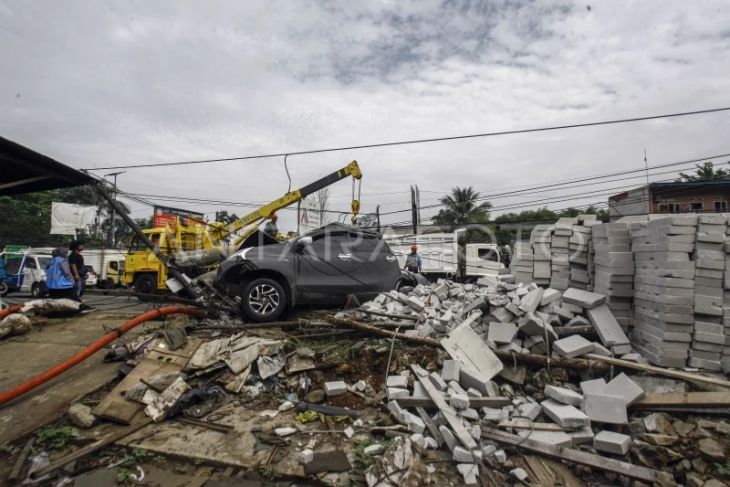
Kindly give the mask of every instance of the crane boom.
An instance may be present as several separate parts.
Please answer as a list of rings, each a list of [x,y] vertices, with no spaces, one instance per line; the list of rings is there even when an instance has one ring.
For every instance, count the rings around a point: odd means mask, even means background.
[[[277,211],[300,201],[304,198],[324,188],[349,176],[359,181],[363,176],[357,161],[353,160],[346,166],[316,181],[291,192],[257,209],[227,225],[217,224],[212,224],[209,233],[212,241],[217,242],[262,219],[269,218]],[[352,213],[355,217],[359,211],[359,199],[355,198],[353,189]]]

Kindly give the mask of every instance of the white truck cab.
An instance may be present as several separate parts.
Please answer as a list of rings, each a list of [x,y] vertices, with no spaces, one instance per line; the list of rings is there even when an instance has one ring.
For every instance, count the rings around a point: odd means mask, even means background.
[[[437,233],[401,236],[386,231],[382,236],[398,259],[400,267],[404,268],[407,255],[411,252],[411,246],[415,244],[422,261],[422,269],[421,274],[433,281],[438,278],[455,279],[463,282],[477,279],[483,276],[495,276],[509,272],[501,262],[501,257],[498,245],[489,243],[470,243],[460,247],[458,243],[458,231],[450,233]]]

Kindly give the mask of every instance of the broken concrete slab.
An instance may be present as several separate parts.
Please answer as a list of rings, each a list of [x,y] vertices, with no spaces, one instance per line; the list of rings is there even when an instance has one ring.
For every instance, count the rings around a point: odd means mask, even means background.
[[[462,325],[451,331],[447,337],[441,340],[441,345],[445,349],[452,359],[457,360],[461,364],[462,372],[466,369],[472,371],[480,379],[484,381],[489,381],[501,371],[503,367],[502,362],[486,344],[482,338],[471,328]],[[472,385],[462,384],[467,388],[474,387],[481,391],[481,389]]]
[[[520,304],[520,308],[527,313],[534,313],[537,309],[540,304],[543,294],[543,289],[538,287],[538,288],[531,291],[526,295],[521,298]]]

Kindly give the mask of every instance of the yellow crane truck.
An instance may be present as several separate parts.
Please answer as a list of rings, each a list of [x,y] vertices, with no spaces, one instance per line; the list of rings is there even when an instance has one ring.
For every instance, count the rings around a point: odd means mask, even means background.
[[[275,212],[289,206],[322,189],[349,176],[353,178],[352,202],[351,209],[353,221],[359,212],[360,183],[362,174],[357,162],[353,161],[346,166],[302,188],[292,191],[273,201],[228,224],[217,222],[208,223],[190,218],[184,220],[177,216],[174,226],[168,222],[165,226],[143,230],[146,236],[160,251],[164,255],[171,255],[191,251],[207,250],[221,245],[223,241],[234,238],[234,245],[238,245],[257,229],[260,222],[271,217]],[[132,241],[124,264],[124,283],[139,293],[149,294],[166,289],[167,271],[157,257],[136,236]],[[358,184],[357,199],[355,193],[355,180]]]

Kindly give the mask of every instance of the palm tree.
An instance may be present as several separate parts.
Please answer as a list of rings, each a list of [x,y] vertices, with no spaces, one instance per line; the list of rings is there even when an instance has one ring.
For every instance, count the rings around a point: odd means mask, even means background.
[[[440,203],[444,206],[433,219],[434,223],[441,225],[457,225],[471,223],[484,223],[489,221],[489,210],[493,205],[489,202],[479,202],[479,192],[476,192],[471,186],[464,188],[456,187],[452,189],[451,194],[447,195],[440,199]]]
[[[730,170],[726,169],[715,169],[713,162],[706,162],[702,165],[696,164],[696,174],[687,174],[680,171],[680,179],[677,181],[700,181],[723,180],[730,179]]]

